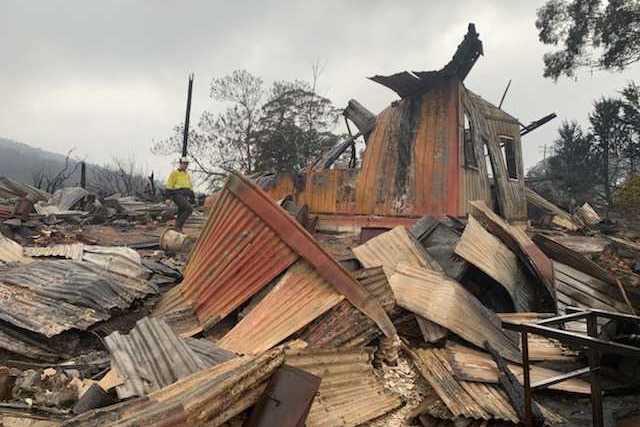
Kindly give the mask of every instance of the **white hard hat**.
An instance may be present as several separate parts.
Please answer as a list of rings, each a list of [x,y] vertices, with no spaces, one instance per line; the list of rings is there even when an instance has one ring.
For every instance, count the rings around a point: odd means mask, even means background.
[[[179,163],[189,163],[189,161],[187,157],[182,157],[179,159]]]

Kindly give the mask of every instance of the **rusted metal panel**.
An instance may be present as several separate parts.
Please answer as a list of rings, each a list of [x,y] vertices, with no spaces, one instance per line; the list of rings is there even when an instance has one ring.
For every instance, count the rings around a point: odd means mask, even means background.
[[[161,318],[169,324],[180,336],[185,337],[193,336],[202,331],[202,327],[191,303],[184,298],[181,289],[181,285],[178,285],[166,292],[158,303],[151,314],[155,317]]]
[[[462,417],[487,420],[494,419],[515,423],[519,423],[519,419],[506,394],[503,390],[494,385],[461,380],[455,378],[445,349],[431,348],[427,349],[414,349],[409,352],[421,374],[437,393],[454,417]],[[541,407],[546,419],[552,424],[564,421],[561,417],[546,408]]]
[[[40,295],[30,289],[10,285],[0,282],[0,299],[3,303],[0,307],[0,319],[10,323],[20,328],[39,333],[50,338],[66,330],[75,328],[83,330],[100,321],[105,320],[109,317],[105,312],[79,306],[55,299]]]
[[[48,261],[25,264],[14,264],[0,267],[0,292],[5,303],[0,306],[0,318],[20,327],[51,337],[71,328],[84,329],[97,322],[111,317],[111,310],[115,308],[126,309],[135,300],[158,292],[156,287],[145,281],[130,279],[123,276],[116,277],[105,271],[88,263],[65,260]]]
[[[541,289],[546,291],[543,297],[544,300],[541,306],[541,311],[555,311],[555,290],[553,272],[553,267],[551,261],[539,247],[535,245],[526,233],[522,230],[507,223],[487,206],[483,201],[471,201],[474,217],[479,220],[482,225],[514,252],[527,267],[533,275],[539,279],[543,286]]]
[[[631,312],[629,305],[625,302],[623,297],[617,287],[565,264],[554,260],[555,284],[558,296],[558,304],[559,308],[563,309],[568,306],[572,307],[591,308],[609,311],[615,311],[627,313]]]
[[[89,263],[66,260],[48,260],[22,265],[6,266],[1,268],[0,273],[4,284],[12,285],[30,289],[43,296],[98,310],[106,311],[115,308],[125,309],[135,300],[158,292],[157,288],[149,282],[113,275],[106,271]]]
[[[318,318],[302,331],[299,337],[306,342],[313,348],[338,348],[343,347],[347,348],[365,345],[382,334],[377,325],[347,301],[343,301]],[[381,305],[390,316],[395,309],[396,304],[393,292],[381,267],[360,270],[353,274],[362,285]]]
[[[382,266],[387,277],[393,275],[398,264],[405,263],[415,266],[432,268],[442,271],[440,267],[430,256],[414,237],[413,238],[404,227],[399,226],[385,233],[379,235],[371,239],[364,244],[353,248],[353,252],[363,266],[369,268]]]
[[[298,427],[303,426],[321,382],[319,377],[299,369],[282,364],[272,375],[264,393],[252,410],[250,416],[242,427]]]
[[[463,258],[475,266],[502,285],[511,297],[516,311],[536,311],[536,292],[521,269],[516,255],[507,248],[501,241],[485,230],[473,216],[469,216],[467,225],[460,241],[455,247],[455,252]]]
[[[451,342],[447,342],[446,348],[448,359],[455,377],[459,380],[497,384],[499,383],[498,375],[499,371],[495,363],[490,354]],[[582,379],[574,378],[548,387],[553,390],[586,395],[590,395],[590,386],[588,382]],[[531,365],[531,375],[532,381],[537,382],[546,379],[555,377],[561,374],[560,372],[539,366]],[[521,382],[523,378],[523,370],[521,366],[509,362],[508,367]]]
[[[399,396],[385,389],[375,376],[371,364],[372,356],[371,352],[363,349],[345,349],[341,350],[317,350],[287,351],[286,364],[302,369],[322,378],[318,394],[310,410],[306,423],[306,427],[354,427],[380,416],[400,406],[401,402]]]
[[[354,253],[363,266],[368,268],[382,266],[387,277],[391,277],[400,263],[443,271],[439,265],[404,227],[399,226],[370,240],[366,243],[353,249]],[[423,337],[428,342],[437,342],[446,335],[446,330],[440,326],[433,323],[416,312]]]
[[[329,283],[355,306],[376,322],[387,336],[395,335],[395,328],[384,311],[335,259],[325,252],[307,231],[253,183],[238,174],[232,174],[218,198],[207,224],[186,268],[182,289],[186,299],[192,301],[202,323],[208,326],[224,317],[291,265],[300,256]]]
[[[501,327],[501,322],[494,314],[487,309],[470,293],[458,283],[447,277],[442,273],[428,270],[423,267],[414,267],[401,264],[396,268],[396,272],[389,281],[394,292],[398,305],[419,315],[447,329],[478,346],[482,346],[486,340],[508,360],[519,362],[521,357],[518,347]]]
[[[106,345],[111,354],[112,360],[112,369],[116,369],[119,375],[124,379],[124,383],[116,388],[119,398],[123,399],[135,396],[143,396],[210,366],[208,360],[204,360],[162,320],[147,317],[139,320],[128,335],[122,335],[116,331],[105,338]]]
[[[112,427],[156,426],[160,427],[206,425],[212,427],[220,426],[230,419],[253,405],[258,401],[266,386],[268,378],[282,364],[284,357],[282,349],[275,349],[267,353],[254,357],[239,357],[198,372],[180,380],[143,398],[133,399],[113,407],[91,411],[63,423],[61,427],[91,427],[95,426]]]
[[[185,298],[192,303],[200,321],[207,328],[226,316],[286,269],[300,256],[288,246],[273,229],[229,189],[227,185],[224,190],[219,194],[202,234],[191,254],[189,262],[186,267],[181,287]],[[235,179],[241,179],[232,177],[229,182]]]
[[[313,269],[305,261],[298,261],[279,279],[275,286],[262,301],[227,334],[219,341],[219,345],[228,350],[242,354],[258,353],[266,350],[279,343],[339,303],[344,297],[340,294]]]

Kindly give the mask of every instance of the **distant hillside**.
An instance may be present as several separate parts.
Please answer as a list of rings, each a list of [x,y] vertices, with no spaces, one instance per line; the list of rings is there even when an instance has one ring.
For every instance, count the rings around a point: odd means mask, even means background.
[[[43,173],[47,176],[53,177],[64,167],[66,156],[64,155],[32,147],[26,144],[0,137],[0,175],[6,175],[20,182],[33,185],[37,176]],[[143,175],[142,170],[128,160],[123,160],[118,169],[114,166],[106,167],[87,163],[87,189],[101,196],[107,196],[111,194],[118,193],[125,195],[141,194],[148,191],[148,181]],[[80,167],[64,182],[64,186],[78,186],[80,182]],[[74,164],[80,160],[73,159]],[[41,188],[46,190],[46,185]]]
[[[0,174],[5,175],[25,183],[33,183],[34,174],[43,171],[58,171],[64,166],[65,156],[60,154],[32,147],[26,144],[3,138],[0,138]],[[67,185],[75,185],[79,180],[80,176],[79,171],[71,177]]]

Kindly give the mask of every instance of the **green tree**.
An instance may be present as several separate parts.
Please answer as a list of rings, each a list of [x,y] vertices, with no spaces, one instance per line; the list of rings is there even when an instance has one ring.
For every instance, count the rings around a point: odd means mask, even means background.
[[[623,103],[621,99],[604,97],[594,103],[594,108],[589,118],[594,145],[592,151],[600,167],[595,169],[600,180],[603,190],[603,196],[608,208],[613,206],[612,194],[618,184],[625,174],[625,161],[629,159],[625,158],[625,152],[629,144],[629,136],[627,126],[622,118],[623,112]]]
[[[210,92],[211,99],[225,103],[224,111],[217,113],[205,111],[194,129],[190,130],[188,152],[195,166],[195,172],[211,188],[218,187],[231,169],[247,174],[266,171],[300,170],[324,150],[334,145],[338,136],[332,133],[339,116],[338,111],[328,99],[317,94],[315,87],[317,75],[314,71],[314,85],[302,81],[288,82],[276,82],[267,90],[262,79],[244,70],[238,70],[225,77],[213,79]],[[180,152],[182,137],[182,125],[177,125],[171,137],[154,143],[153,151],[167,154]]]
[[[284,171],[289,170],[298,171],[302,169],[323,152],[329,149],[338,142],[339,137],[332,132],[339,117],[339,111],[333,105],[330,100],[317,94],[311,85],[305,82],[298,81],[294,82],[274,82],[269,100],[263,106],[258,137],[258,147],[257,164],[260,170]]]
[[[577,68],[586,67],[601,69],[622,69],[640,60],[640,0],[548,0],[537,12],[536,26],[539,31],[539,38],[544,44],[561,47],[556,51],[544,54],[544,76],[556,80],[562,75],[573,77]]]
[[[598,159],[593,150],[593,144],[591,136],[585,133],[576,121],[564,121],[558,130],[558,137],[554,142],[554,154],[549,160],[548,170],[550,175],[560,179],[568,196],[580,202],[586,201],[591,197],[594,186],[598,183],[598,176],[592,172],[597,166]]]
[[[629,174],[635,174],[640,168],[640,87],[636,83],[632,81],[621,91],[622,99],[622,109],[623,111],[621,119],[627,127],[628,135],[627,145],[624,149],[624,154],[629,160]]]

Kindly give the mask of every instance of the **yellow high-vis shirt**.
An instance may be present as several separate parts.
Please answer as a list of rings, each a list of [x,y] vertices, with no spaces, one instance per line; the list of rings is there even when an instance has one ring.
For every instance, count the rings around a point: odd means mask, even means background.
[[[190,174],[186,171],[181,171],[176,169],[172,171],[167,180],[166,187],[168,190],[183,189],[192,189],[192,184]]]

